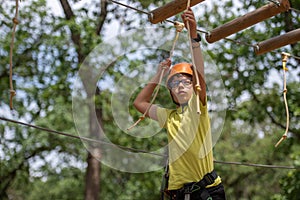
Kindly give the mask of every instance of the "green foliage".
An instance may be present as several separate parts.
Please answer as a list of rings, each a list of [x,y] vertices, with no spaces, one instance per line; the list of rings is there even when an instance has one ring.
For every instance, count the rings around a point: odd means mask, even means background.
[[[84,173],[76,168],[69,167],[64,169],[58,174],[55,173],[46,180],[42,180],[37,178],[24,188],[28,190],[28,195],[25,199],[46,199],[44,200],[57,199],[67,200],[71,199],[78,200],[83,199],[84,190]]]
[[[103,184],[102,191],[106,191],[101,194],[101,199],[107,200],[110,199],[122,199],[126,200],[137,199],[141,199],[146,198],[150,200],[154,200],[159,199],[159,195],[162,173],[164,172],[160,171],[145,173],[126,173],[117,171],[103,166],[102,170],[103,170],[101,177]],[[113,177],[113,179],[110,178]]]
[[[300,161],[299,146],[296,147],[296,153],[295,153],[291,155],[291,156],[294,161],[294,165],[297,169],[288,173],[281,179],[280,184],[283,190],[283,193],[280,195],[275,195],[273,199],[288,199],[295,200],[299,198],[300,193],[300,186],[299,182],[300,174]]]

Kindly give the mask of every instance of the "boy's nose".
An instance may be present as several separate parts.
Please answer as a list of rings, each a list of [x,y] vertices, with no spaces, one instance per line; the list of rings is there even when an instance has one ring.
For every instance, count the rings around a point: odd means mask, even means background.
[[[181,80],[178,84],[178,87],[181,87],[179,86],[184,87],[184,85],[182,81]]]

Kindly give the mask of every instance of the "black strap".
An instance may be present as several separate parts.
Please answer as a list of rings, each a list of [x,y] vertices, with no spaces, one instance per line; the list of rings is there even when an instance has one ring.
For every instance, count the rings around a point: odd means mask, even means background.
[[[217,173],[214,171],[210,172],[212,173],[208,173],[198,182],[193,182],[185,184],[184,183],[184,187],[178,190],[179,193],[184,194],[188,193],[192,193],[199,190],[207,188],[205,187],[214,183],[216,178],[218,177]]]
[[[201,41],[201,37],[199,33],[197,33],[197,38],[192,38],[192,40],[196,42],[200,42]]]
[[[204,200],[210,199],[210,196],[208,192],[205,188],[206,188],[206,186],[213,184],[218,176],[216,172],[214,171],[210,172],[212,173],[208,173],[198,182],[193,182],[185,184],[184,185],[181,189],[169,191],[170,193],[171,199],[175,199],[173,198],[171,198],[175,195],[177,196],[176,199],[180,199],[184,197],[185,194],[191,194],[193,193],[201,190],[201,199],[206,199]]]
[[[218,176],[216,172],[214,171],[210,172],[212,173],[207,173],[199,182],[195,183],[202,188],[204,188],[209,185],[213,184],[215,180]]]
[[[165,173],[163,174],[161,186],[161,200],[163,200],[168,199],[168,198],[170,195],[168,191],[168,186],[169,174],[169,170],[168,159],[165,167]],[[167,198],[164,197],[167,196]]]

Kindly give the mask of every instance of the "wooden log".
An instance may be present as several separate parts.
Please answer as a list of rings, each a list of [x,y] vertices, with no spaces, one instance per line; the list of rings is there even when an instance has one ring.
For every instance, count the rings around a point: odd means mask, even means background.
[[[187,0],[173,0],[173,1],[166,4],[150,12],[149,19],[150,22],[154,24],[161,22],[172,16],[173,16],[183,11],[187,8]],[[204,1],[206,0],[190,0],[190,7],[191,7]]]
[[[270,39],[264,41],[257,44],[255,48],[254,48],[256,55],[260,55],[262,54],[273,50],[289,44],[293,44],[299,41],[300,41],[300,28],[286,33],[282,35],[274,37]]]
[[[265,20],[282,12],[289,10],[290,7],[289,0],[280,0],[280,5],[277,5],[273,3],[270,3],[262,7],[244,15],[229,22],[214,29],[208,34],[207,33],[206,38],[207,42],[212,43],[224,38],[234,33],[238,32],[264,20]]]

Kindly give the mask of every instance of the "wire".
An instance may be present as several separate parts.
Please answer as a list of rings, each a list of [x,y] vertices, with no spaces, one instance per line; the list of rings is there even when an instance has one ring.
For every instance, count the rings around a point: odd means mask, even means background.
[[[151,154],[164,157],[164,155],[146,151],[144,150],[137,149],[126,147],[119,145],[114,144],[100,140],[91,139],[91,138],[84,137],[73,135],[69,133],[62,132],[46,128],[22,122],[10,119],[4,118],[5,117],[0,117],[0,121],[1,120],[17,124],[22,125],[47,132],[65,136],[69,137],[86,141],[96,143],[109,145],[118,147],[125,150],[129,150],[133,152],[137,152]]]
[[[139,9],[133,7],[119,2],[112,0],[108,0],[106,1],[110,2],[123,6],[131,9],[144,14],[151,15],[150,13]]]
[[[270,168],[288,169],[299,169],[299,166],[298,168],[293,166],[284,166],[272,165],[256,164],[250,163],[236,162],[232,162],[216,161],[216,160],[213,162],[220,164],[224,164],[237,165],[248,166],[255,167]]]
[[[300,57],[299,56],[295,56],[290,54],[289,56],[294,58],[295,59],[300,60]]]
[[[298,10],[294,8],[291,8],[289,9],[300,14],[300,10]]]
[[[88,141],[97,143],[110,145],[119,147],[120,148],[126,150],[130,150],[134,152],[138,152],[148,154],[150,154],[162,157],[167,157],[167,155],[150,152],[143,150],[126,147],[120,145],[116,145],[111,143],[99,140],[96,140],[84,137],[77,136],[67,133],[54,130],[42,127],[37,126],[30,124],[14,120],[3,117],[0,117],[0,120],[17,124],[40,130],[47,132],[65,136],[77,139]],[[214,160],[214,162],[218,164],[237,165],[247,166],[256,167],[272,168],[277,169],[275,168],[284,169],[299,169],[299,167],[293,166],[286,166],[270,165],[258,164],[250,163],[236,162],[220,161]]]

